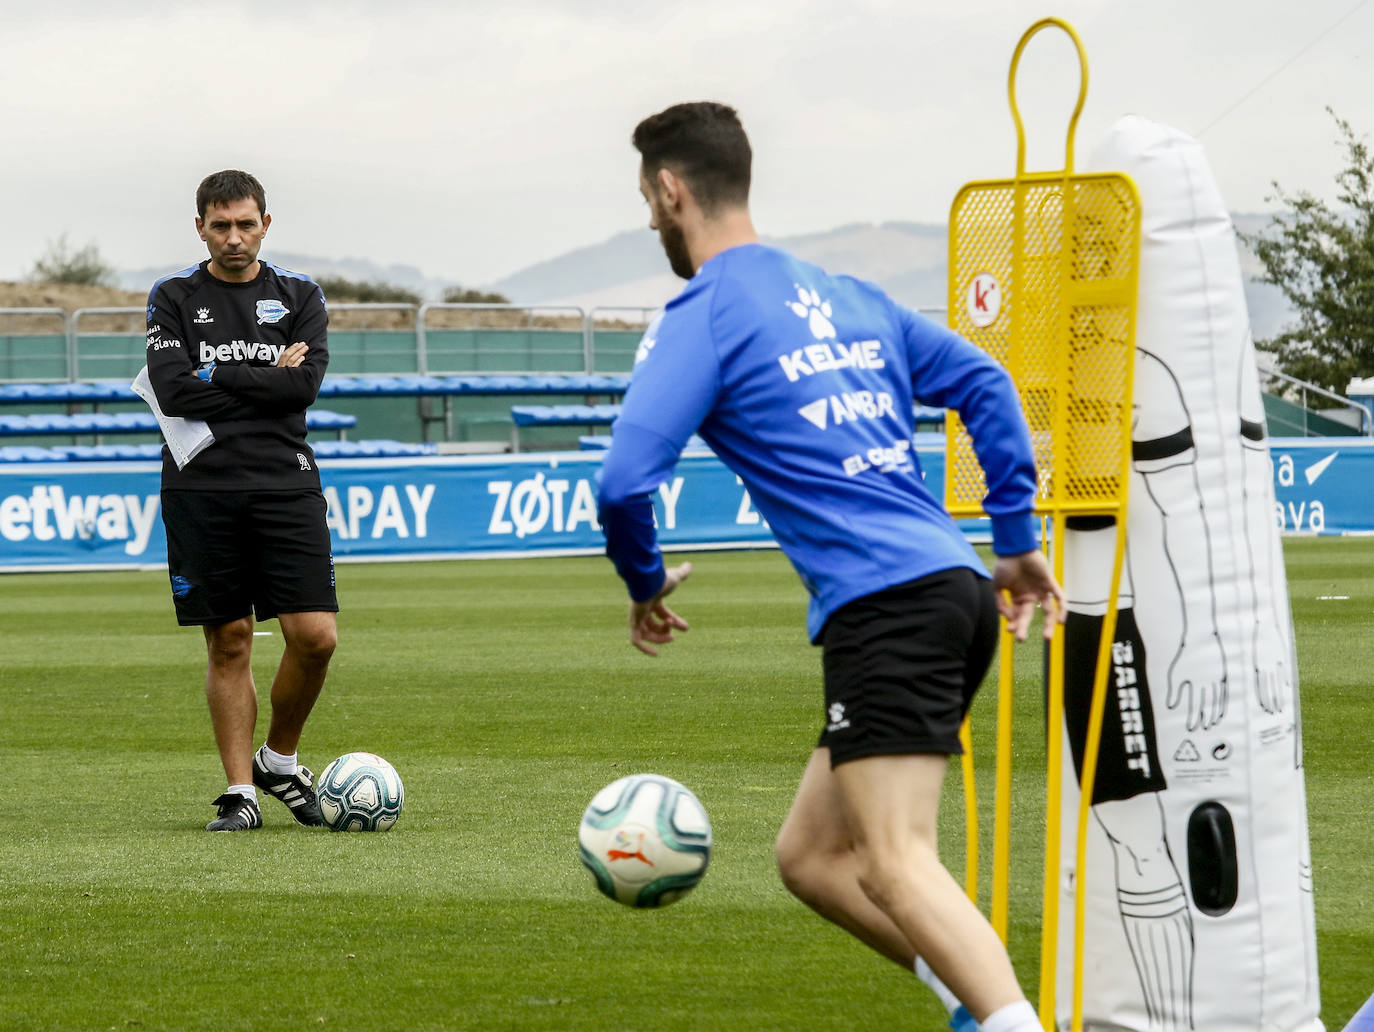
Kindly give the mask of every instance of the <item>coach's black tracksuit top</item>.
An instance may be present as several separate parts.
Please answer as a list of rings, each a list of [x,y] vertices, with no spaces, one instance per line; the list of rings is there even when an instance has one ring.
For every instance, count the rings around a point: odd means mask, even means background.
[[[216,440],[180,471],[164,445],[162,487],[168,490],[283,490],[321,487],[313,453],[306,443],[305,411],[315,400],[328,363],[326,306],[321,288],[310,278],[261,262],[258,277],[242,284],[213,278],[204,262],[158,281],[150,292],[147,313],[147,365],[153,389],[164,414],[208,422]],[[300,340],[310,346],[300,367],[275,368],[284,349]],[[213,366],[208,382],[196,373]]]

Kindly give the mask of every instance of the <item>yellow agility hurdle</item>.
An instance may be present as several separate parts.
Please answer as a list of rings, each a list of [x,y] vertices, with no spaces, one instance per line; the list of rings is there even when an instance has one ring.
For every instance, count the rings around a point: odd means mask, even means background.
[[[1008,76],[1009,101],[1017,135],[1016,175],[1011,179],[969,182],[956,195],[949,218],[949,326],[1000,361],[1015,379],[1032,436],[1039,477],[1037,512],[1048,524],[1047,547],[1057,580],[1063,583],[1065,530],[1070,515],[1109,516],[1116,520],[1116,544],[1106,614],[1098,650],[1081,782],[1075,877],[1073,1031],[1081,1032],[1085,846],[1125,547],[1125,515],[1130,466],[1131,402],[1141,214],[1134,184],[1123,174],[1074,174],[1074,136],[1087,91],[1087,58],[1078,34],[1064,21],[1049,17],[1030,26],[1015,48]],[[1017,69],[1026,46],[1037,33],[1054,26],[1071,37],[1080,62],[1080,90],[1068,126],[1063,170],[1029,173],[1025,170],[1025,133],[1015,94]],[[1058,627],[1049,647],[1047,790],[1039,1016],[1046,1030],[1054,1029],[1064,710],[1064,633]],[[1003,627],[1000,655],[991,923],[1005,942],[1009,909],[1012,670],[1010,633]],[[986,486],[967,431],[952,413],[947,424],[945,503],[955,517],[981,516]],[[965,725],[963,773],[969,813],[967,891],[978,902],[976,793],[971,738]]]

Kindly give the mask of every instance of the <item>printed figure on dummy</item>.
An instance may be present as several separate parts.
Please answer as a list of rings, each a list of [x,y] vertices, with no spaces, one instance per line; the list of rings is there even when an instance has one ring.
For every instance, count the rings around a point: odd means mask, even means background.
[[[1141,198],[1142,236],[1127,542],[1092,811],[1087,875],[1086,971],[1084,1029],[1316,1032],[1321,1029],[1293,643],[1263,412],[1233,229],[1198,143],[1183,134],[1132,115],[1116,123],[1091,166],[1132,176]],[[1075,774],[1080,775],[1099,635],[1106,612],[1116,530],[1111,518],[1071,517],[1065,539],[1066,641],[1066,727]],[[1061,884],[1071,905],[1074,881],[1072,831],[1067,826]],[[1061,925],[1059,1019],[1067,1029],[1066,939]],[[1063,807],[1077,809],[1078,783],[1065,774]]]
[[[1197,480],[1192,424],[1176,380],[1156,356],[1137,348],[1132,436],[1133,504],[1139,504],[1141,487],[1158,510],[1161,535],[1154,541],[1130,536],[1122,575],[1092,812],[1112,847],[1117,904],[1152,1030],[1192,1029],[1193,928],[1182,878],[1169,848],[1160,794],[1167,786],[1159,759],[1150,683],[1167,682],[1167,704],[1172,708],[1186,701],[1189,726],[1211,727],[1225,715],[1227,680],[1210,592],[1187,594],[1182,589],[1174,556],[1210,573],[1210,550]],[[1081,776],[1099,637],[1106,612],[1116,529],[1111,517],[1069,517],[1065,548],[1066,632],[1065,713],[1076,776]],[[1131,570],[1136,561],[1153,570],[1168,569],[1177,591],[1173,610],[1181,619],[1173,649],[1159,640],[1148,650],[1136,624]],[[1148,658],[1152,653],[1167,675],[1151,677]],[[1141,397],[1157,402],[1142,409]]]

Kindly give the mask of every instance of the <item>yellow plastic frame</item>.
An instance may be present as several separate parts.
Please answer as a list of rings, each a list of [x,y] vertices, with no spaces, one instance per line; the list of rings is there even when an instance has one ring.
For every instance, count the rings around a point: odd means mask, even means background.
[[[1035,511],[1049,524],[1049,552],[1056,578],[1063,583],[1066,522],[1071,515],[1113,516],[1116,536],[1106,616],[1099,644],[1083,766],[1076,843],[1072,1031],[1082,1032],[1086,841],[1124,554],[1140,236],[1140,205],[1133,182],[1119,173],[1080,175],[1073,172],[1074,137],[1087,92],[1088,68],[1085,50],[1074,28],[1058,18],[1037,21],[1021,37],[1009,66],[1008,97],[1017,135],[1016,175],[1012,179],[970,182],[955,197],[950,216],[948,309],[951,328],[996,356],[1016,380],[1035,442],[1041,483]],[[1025,170],[1025,131],[1014,91],[1023,50],[1037,33],[1052,26],[1066,32],[1074,43],[1080,64],[1080,90],[1067,129],[1064,169],[1030,173]],[[1058,627],[1050,642],[1046,814],[1039,1018],[1047,1032],[1054,1030],[1058,943],[1064,665],[1064,634]],[[1008,926],[1011,810],[1012,641],[1004,626],[1001,640],[990,921],[1005,942]],[[956,517],[982,516],[986,488],[967,430],[952,413],[947,426],[946,505]],[[977,802],[970,731],[967,722],[962,732],[968,847],[966,890],[978,902]],[[993,311],[982,305],[994,293],[999,305]]]

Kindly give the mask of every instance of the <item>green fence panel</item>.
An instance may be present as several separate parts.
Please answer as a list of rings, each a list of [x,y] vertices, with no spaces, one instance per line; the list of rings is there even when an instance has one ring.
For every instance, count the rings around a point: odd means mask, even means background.
[[[141,332],[136,334],[95,333],[78,335],[76,339],[77,375],[81,380],[133,378],[146,363],[146,334]]]
[[[459,330],[431,329],[426,332],[427,363],[429,372],[437,374],[477,372],[583,372],[585,367],[584,340],[581,330],[515,329],[469,329]]]
[[[411,330],[330,330],[328,338],[330,356],[329,373],[334,374],[397,374],[418,372],[418,350],[416,333]]]
[[[630,372],[633,368],[636,351],[643,336],[643,330],[596,330],[593,336],[593,372],[601,374]]]
[[[69,377],[67,366],[67,340],[65,334],[27,335],[15,334],[11,335],[0,335],[0,380],[22,381],[51,380],[63,380]]]
[[[1293,402],[1268,394],[1262,396],[1269,437],[1321,437],[1360,436],[1359,429],[1306,408]]]

